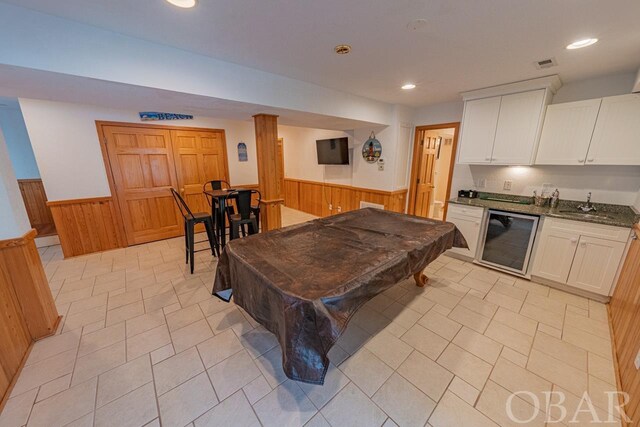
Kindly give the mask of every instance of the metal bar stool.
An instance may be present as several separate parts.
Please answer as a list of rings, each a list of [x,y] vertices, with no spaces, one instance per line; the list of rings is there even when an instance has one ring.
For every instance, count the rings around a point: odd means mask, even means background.
[[[228,214],[228,217],[230,225],[230,241],[239,237],[242,229],[244,235],[246,234],[243,229],[244,225],[248,225],[248,234],[255,234],[259,232],[258,222],[256,216],[253,212],[251,204],[252,194],[257,190],[240,190],[229,193],[229,198],[235,199],[238,214]]]

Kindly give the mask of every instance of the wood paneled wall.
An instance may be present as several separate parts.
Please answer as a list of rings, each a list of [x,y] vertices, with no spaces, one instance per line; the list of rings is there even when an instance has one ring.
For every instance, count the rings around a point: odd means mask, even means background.
[[[22,237],[0,241],[0,325],[0,410],[8,397],[11,387],[25,360],[32,342],[55,333],[59,320],[58,314],[34,240],[37,231],[32,230]]]
[[[640,349],[640,225],[636,224],[634,229],[635,237],[629,250],[610,303],[610,313],[620,384],[621,389],[630,395],[630,401],[625,407],[628,417],[637,424],[640,420],[640,372],[634,367],[634,361]]]
[[[47,205],[47,197],[41,179],[19,179],[18,183],[31,225],[37,231],[39,236],[44,236],[51,235],[56,233],[53,217],[50,209]]]
[[[343,185],[285,178],[285,206],[319,216],[326,216],[358,209],[361,201],[369,202],[384,205],[385,209],[400,212],[404,212],[407,190],[400,190],[391,192],[387,191],[360,188]]]
[[[96,198],[52,201],[47,203],[51,209],[65,258],[89,253],[108,250],[126,246],[123,233],[114,202],[111,197],[100,197]]]

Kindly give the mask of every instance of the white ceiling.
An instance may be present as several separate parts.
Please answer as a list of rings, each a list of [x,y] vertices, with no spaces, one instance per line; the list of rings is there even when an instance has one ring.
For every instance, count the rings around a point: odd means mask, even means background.
[[[418,106],[456,99],[458,92],[551,74],[559,74],[565,82],[616,72],[629,71],[640,67],[640,0],[281,0],[200,0],[196,8],[188,10],[178,9],[161,0],[4,0],[10,3],[213,57],[387,102]],[[586,37],[598,37],[600,42],[589,48],[571,51],[563,49],[568,43]],[[535,70],[533,62],[554,56],[560,66],[546,70]],[[409,21],[425,18],[428,22],[423,31],[411,32],[406,28]],[[341,43],[352,44],[353,52],[345,56],[334,55],[332,47]],[[418,88],[410,92],[401,91],[398,86],[407,81],[417,82]]]

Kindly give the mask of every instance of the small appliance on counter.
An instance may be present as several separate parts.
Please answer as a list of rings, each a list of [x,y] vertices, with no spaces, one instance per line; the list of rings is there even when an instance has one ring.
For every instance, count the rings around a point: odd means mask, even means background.
[[[477,198],[479,193],[475,190],[459,190],[458,193],[458,197],[461,198]]]

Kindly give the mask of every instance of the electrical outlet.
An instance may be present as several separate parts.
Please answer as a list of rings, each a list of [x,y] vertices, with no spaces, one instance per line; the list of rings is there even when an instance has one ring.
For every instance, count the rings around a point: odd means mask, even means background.
[[[640,350],[639,350],[637,355],[635,359],[635,365],[636,369],[640,370]]]
[[[511,190],[512,186],[512,181],[510,180],[505,180],[503,185],[503,189],[508,191]]]
[[[477,180],[477,188],[486,188],[486,180],[485,178],[481,178]]]

